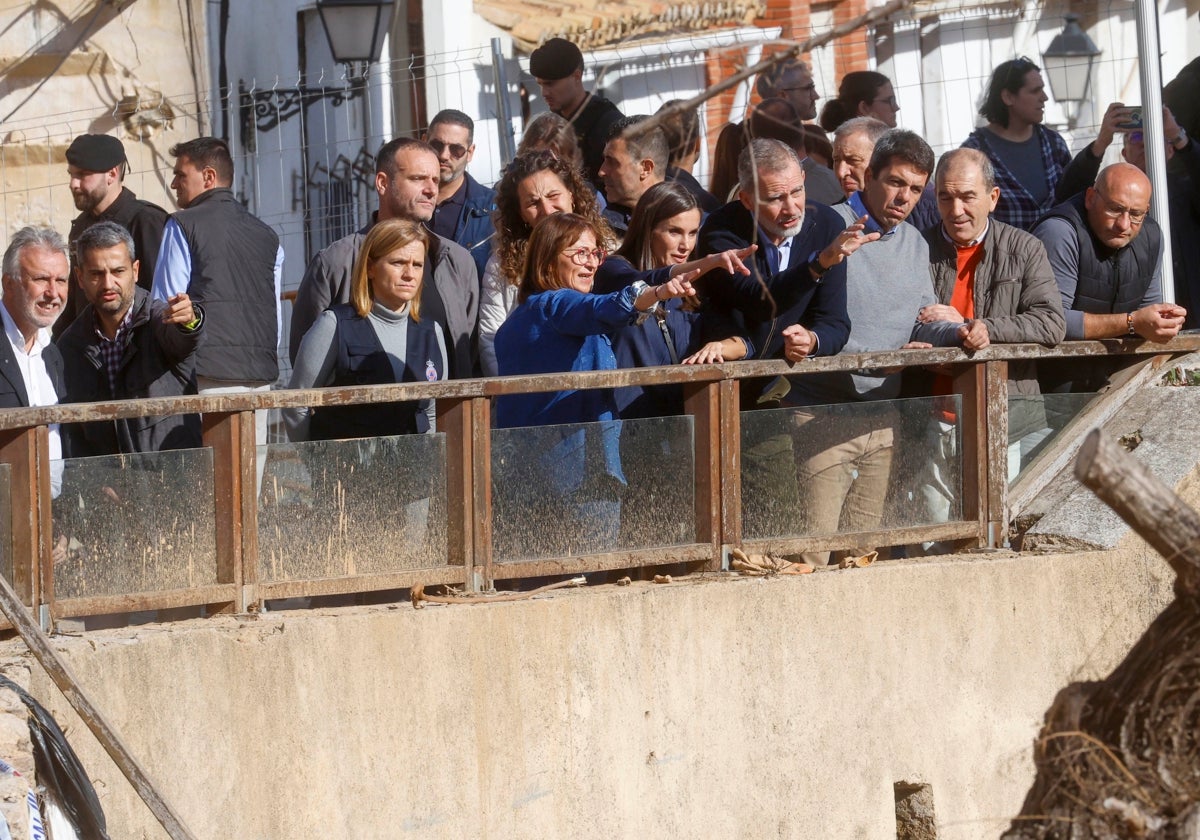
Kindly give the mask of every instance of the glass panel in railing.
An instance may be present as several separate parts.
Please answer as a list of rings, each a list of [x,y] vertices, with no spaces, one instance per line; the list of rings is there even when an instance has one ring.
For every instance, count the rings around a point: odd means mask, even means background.
[[[11,466],[7,464],[0,464],[0,574],[12,585],[13,579],[12,513],[11,504]]]
[[[961,457],[958,396],[949,396],[746,411],[741,414],[743,535],[747,539],[800,537],[918,526],[958,520],[961,516]]]
[[[264,581],[326,578],[433,568],[447,564],[445,437],[442,433],[268,445],[258,522],[259,578]]]
[[[695,470],[692,417],[679,416],[658,418],[494,430],[492,435],[493,521],[494,558],[498,561],[560,557],[686,544],[695,542],[694,489]]]
[[[1035,396],[1009,396],[1009,426],[1008,475],[1010,485],[1051,442],[1067,424],[1095,398],[1095,393],[1052,393]]]
[[[55,552],[54,583],[56,599],[180,589],[216,584],[213,464],[210,448],[67,459],[64,463],[63,490],[53,502]]]

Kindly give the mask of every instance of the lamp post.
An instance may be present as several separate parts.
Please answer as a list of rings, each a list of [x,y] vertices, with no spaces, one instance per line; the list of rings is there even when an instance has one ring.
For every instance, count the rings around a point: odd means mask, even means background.
[[[1096,57],[1102,52],[1079,25],[1079,15],[1068,14],[1064,16],[1065,25],[1062,31],[1054,37],[1042,57],[1052,96],[1058,103],[1075,103],[1074,114],[1078,115],[1078,106],[1088,100],[1093,64]],[[1070,116],[1069,121],[1073,127],[1075,116]]]
[[[316,6],[334,61],[348,65],[348,87],[302,86],[291,88],[274,87],[263,90],[247,90],[242,84],[240,92],[243,144],[250,149],[254,148],[254,134],[271,130],[316,102],[327,100],[334,108],[364,95],[366,88],[365,67],[362,73],[354,73],[354,67],[359,61],[367,65],[380,59],[384,39],[390,27],[394,10],[394,0],[317,0]]]

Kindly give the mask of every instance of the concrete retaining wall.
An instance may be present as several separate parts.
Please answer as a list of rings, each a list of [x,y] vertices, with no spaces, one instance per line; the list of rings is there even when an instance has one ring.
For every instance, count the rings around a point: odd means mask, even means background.
[[[312,836],[460,838],[895,838],[893,783],[904,780],[931,784],[942,838],[994,838],[1019,806],[1032,777],[1031,745],[1046,707],[1066,682],[1102,676],[1116,663],[1170,596],[1166,563],[1129,544],[1115,552],[1050,556],[989,555],[969,560],[905,562],[785,579],[715,579],[566,591],[535,601],[474,607],[369,607],[206,620],[57,639],[77,675],[200,838],[298,838]],[[165,836],[36,666],[31,689],[50,704],[97,783],[115,838]],[[0,652],[19,656],[19,642]]]

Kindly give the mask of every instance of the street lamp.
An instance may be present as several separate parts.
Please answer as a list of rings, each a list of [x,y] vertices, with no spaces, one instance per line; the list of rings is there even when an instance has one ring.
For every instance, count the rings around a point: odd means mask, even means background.
[[[247,90],[243,84],[239,84],[243,143],[249,149],[255,148],[255,134],[272,130],[281,123],[300,113],[315,102],[326,101],[333,108],[363,96],[366,90],[366,67],[360,71],[354,66],[360,62],[368,65],[380,59],[385,36],[390,28],[394,9],[394,0],[317,0],[316,5],[334,60],[347,65],[349,87],[306,86],[283,88],[276,86],[263,90]]]
[[[384,38],[391,25],[394,3],[390,0],[318,0],[316,5],[334,60],[340,63],[365,62],[372,63],[378,61],[381,55]]]
[[[1088,99],[1088,91],[1094,60],[1102,52],[1079,25],[1079,15],[1068,14],[1063,17],[1066,22],[1063,31],[1056,35],[1043,55],[1043,61],[1053,98],[1059,103],[1082,103]]]

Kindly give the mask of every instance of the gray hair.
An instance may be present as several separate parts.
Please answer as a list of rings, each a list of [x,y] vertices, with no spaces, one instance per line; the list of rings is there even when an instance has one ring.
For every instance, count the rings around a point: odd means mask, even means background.
[[[20,257],[24,248],[33,247],[58,252],[69,260],[69,253],[66,243],[60,234],[52,228],[27,226],[20,229],[13,237],[4,253],[2,266],[3,276],[19,279],[20,275]]]
[[[739,189],[750,193],[754,190],[758,174],[781,172],[793,164],[800,167],[800,161],[793,149],[781,141],[773,139],[758,138],[750,141],[740,154],[738,160]]]
[[[878,141],[881,136],[889,130],[888,124],[872,117],[861,116],[844,121],[834,132],[834,143],[844,140],[848,137],[858,133],[864,133],[873,145]]]
[[[127,229],[112,221],[103,221],[90,226],[80,235],[75,244],[75,250],[79,260],[83,260],[85,254],[94,250],[104,250],[122,244],[126,246],[131,262],[137,259],[134,242],[131,234]]]
[[[954,165],[961,159],[975,164],[980,169],[985,189],[991,191],[996,185],[995,170],[989,157],[979,150],[960,147],[944,153],[939,160],[935,172],[935,184],[940,183],[947,169]]]

